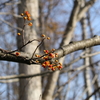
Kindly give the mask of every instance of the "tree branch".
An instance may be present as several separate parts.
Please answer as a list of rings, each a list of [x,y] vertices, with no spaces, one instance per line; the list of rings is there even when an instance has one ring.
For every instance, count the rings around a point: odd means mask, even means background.
[[[0,79],[0,83],[7,83],[12,82],[17,82],[19,78],[20,79],[29,78],[33,77],[42,76],[46,75],[46,76],[55,72],[50,71],[47,71],[45,72],[34,74],[24,75],[26,74],[15,75],[11,75],[7,76],[9,75],[5,76],[1,76]],[[68,70],[70,69],[63,69],[59,72],[62,72],[59,74],[65,73],[66,71],[66,73],[70,72],[74,71],[73,72],[77,71],[81,71],[85,69],[85,68],[89,66],[86,65],[84,65],[77,68],[73,69]],[[91,66],[100,62],[100,61],[98,61],[96,62],[91,64],[90,66]],[[8,80],[10,81],[7,81]],[[15,81],[13,81],[13,80],[14,80]]]
[[[84,40],[71,43],[68,45],[63,46],[56,50],[54,51],[56,52],[53,52],[58,54],[58,57],[57,57],[51,60],[59,59],[64,56],[73,52],[79,50],[86,48],[92,47],[93,46],[100,45],[100,36],[95,36],[95,37],[88,39],[86,39]],[[19,52],[20,54],[20,56],[16,56],[15,53],[9,54],[9,51],[6,51],[2,49],[0,49],[0,60],[9,61],[21,63],[28,64],[37,64],[39,63],[34,62],[38,59],[38,60],[41,64],[44,60],[42,58],[35,58],[31,59],[31,55],[27,53],[23,52]]]
[[[81,9],[77,17],[78,21],[83,17],[84,13],[88,11],[89,9],[97,0],[91,0],[87,2],[85,6]]]
[[[94,94],[100,90],[100,87],[98,87],[92,94],[88,96],[85,100],[90,100],[88,99],[94,95]]]
[[[75,51],[80,50],[86,48],[92,47],[93,46],[100,45],[100,36],[95,36],[95,37],[88,39],[86,39],[84,40],[71,43],[68,45],[63,46],[55,51],[57,54],[58,52],[58,58],[55,59],[57,59],[62,57]]]
[[[18,79],[28,78],[40,76],[48,75],[54,72],[49,71],[46,71],[46,72],[34,74],[27,75],[23,74],[17,75],[3,76],[0,77],[0,80],[5,80]]]

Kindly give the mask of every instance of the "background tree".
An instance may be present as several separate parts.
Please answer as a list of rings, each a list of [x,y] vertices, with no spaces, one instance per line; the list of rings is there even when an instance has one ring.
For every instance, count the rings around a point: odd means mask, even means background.
[[[17,43],[19,48],[21,47],[30,40],[36,39],[38,38],[37,35],[38,35],[37,33],[38,17],[38,0],[21,0],[21,4],[18,5],[18,10],[20,15],[23,11],[29,11],[31,13],[31,17],[33,21],[33,27],[29,27],[28,25],[25,26],[25,33],[22,31],[18,31],[19,34],[20,32],[23,36],[23,38],[20,36],[18,36],[18,40],[17,40],[18,42]],[[41,94],[41,78],[39,77],[34,77],[36,78],[26,79],[21,79],[20,82],[19,94],[20,94],[19,96],[20,100],[30,100],[34,99],[32,100],[38,99]],[[35,66],[33,65],[19,64],[19,73],[22,74],[33,74],[40,73],[40,66],[35,65]],[[31,53],[29,54],[32,55],[34,51],[38,44],[37,42],[32,42],[32,43],[27,45],[24,49],[23,52]],[[24,23],[22,19],[18,19],[17,24],[19,25],[17,26],[23,28],[23,25],[26,24],[27,24],[25,19],[25,16],[24,19]],[[23,93],[23,91],[25,91],[26,89],[26,92]],[[28,84],[27,86],[25,85]],[[36,81],[37,80],[39,81]],[[33,84],[34,83],[36,84]]]
[[[97,100],[100,98],[99,93],[99,72],[98,74],[99,68],[99,51],[99,47],[100,41],[100,37],[98,36],[92,37],[99,34],[99,28],[95,27],[95,25],[99,26],[96,20],[99,20],[98,13],[99,15],[99,0],[87,0],[89,1],[81,0],[53,0],[22,0],[20,1],[10,0],[8,1],[1,1],[0,9],[1,11],[1,32],[0,39],[1,43],[0,56],[0,60],[10,61],[19,63],[19,73],[18,70],[18,65],[15,63],[5,62],[1,62],[1,75],[20,74],[13,76],[5,76],[0,77],[1,83],[7,83],[2,85],[4,87],[0,90],[1,94],[1,99],[5,99],[4,98],[6,94],[8,100],[14,99],[27,100],[36,99],[36,100],[40,98],[46,100],[79,100],[83,99],[90,100]],[[34,50],[37,48],[39,43],[43,43],[37,51],[36,49],[36,54],[44,55],[43,50],[50,50],[53,48],[58,49],[53,52],[58,54],[58,57],[52,59],[49,61],[55,61],[57,58],[59,62],[63,64],[63,69],[55,71],[48,71],[48,68],[43,68],[37,65],[35,55],[32,59],[32,54],[34,54]],[[28,11],[31,15],[33,26],[26,25],[23,32],[23,27],[24,23],[23,19],[19,14],[25,12],[23,11]],[[33,39],[42,40],[39,42],[34,41],[29,43],[25,46],[19,51],[10,52],[10,50],[16,50],[16,44],[18,45],[18,49],[24,45],[28,42]],[[42,33],[51,38],[51,40],[45,40],[41,37]],[[38,61],[43,65],[44,60],[38,57]],[[19,37],[16,33],[22,33]],[[90,37],[92,39],[85,40]],[[91,46],[95,46],[91,50]],[[70,42],[74,40],[76,42]],[[18,86],[20,91],[18,92]],[[16,41],[16,36],[17,36],[17,42]],[[18,12],[16,11],[18,7]],[[98,55],[94,57],[94,55]],[[4,91],[7,90],[7,92]]]

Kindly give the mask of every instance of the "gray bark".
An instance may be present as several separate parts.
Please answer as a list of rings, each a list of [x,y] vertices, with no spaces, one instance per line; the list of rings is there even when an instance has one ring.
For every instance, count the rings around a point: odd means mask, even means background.
[[[84,75],[85,79],[84,77],[85,81],[85,85],[86,87],[84,88],[87,88],[87,96],[89,96],[92,92],[92,88],[91,75],[91,69],[89,65],[90,65],[90,58],[88,57],[87,56],[84,60],[84,65],[89,66],[85,68],[87,69],[84,70]],[[81,21],[82,28],[83,32],[83,40],[87,38],[87,33],[86,29],[87,25],[86,19],[86,15],[85,14]],[[86,51],[85,56],[88,55],[88,54],[90,51],[89,47],[88,49],[87,47],[85,50],[85,53]],[[92,100],[92,98],[88,99],[91,100]]]
[[[65,32],[60,46],[63,46],[69,44],[73,36],[73,34],[75,27],[77,23],[84,15],[84,12],[85,14],[92,5],[93,5],[96,0],[92,0],[88,2],[87,3],[85,7],[81,10],[80,9],[82,2],[83,1],[77,0],[74,1],[74,6],[72,10],[72,11],[68,24],[66,26]],[[43,94],[43,99],[45,100],[49,99],[47,100],[52,100],[53,93],[56,86],[56,83],[59,76],[59,71],[56,72],[52,74],[54,75],[48,77],[48,81],[49,79],[51,80],[51,82],[49,81],[49,82],[53,84],[52,88],[51,85],[49,85],[47,84],[46,88]],[[63,65],[64,58],[61,58],[60,61]],[[52,90],[51,91],[51,92],[48,91]]]
[[[25,42],[26,42],[33,39],[37,39],[37,35],[36,31],[38,26],[37,27],[38,23],[38,0],[21,0],[21,5],[18,5],[18,10],[19,14],[26,10],[29,11],[29,12],[31,15],[33,21],[33,25],[32,27],[28,26],[25,27],[25,34],[24,32],[25,37],[23,38],[25,38]],[[19,94],[19,100],[39,100],[39,98],[41,94],[41,77],[33,77],[35,78],[25,79],[20,79]],[[40,73],[40,66],[36,65],[31,65],[19,64],[19,74],[28,74],[26,75],[31,74]],[[25,52],[29,53],[31,56],[34,51],[38,44],[37,42],[33,42],[29,44],[22,50]],[[23,45],[21,37],[18,36],[17,39],[18,47],[21,47]],[[18,19],[17,23],[18,27],[21,27],[21,29],[23,25],[23,21],[22,20],[24,19]]]
[[[91,80],[91,76],[90,72],[91,74],[91,69],[89,65],[90,65],[90,58],[88,57],[87,56],[84,60],[84,65],[89,66],[85,68],[87,69],[83,70],[85,71],[84,74],[85,79],[84,77],[85,81],[85,85],[86,87],[84,88],[87,88],[87,96],[91,94],[92,92],[92,86],[91,82],[92,84]],[[85,15],[84,18],[80,21],[82,22],[83,34],[83,39],[86,39],[87,38],[86,33],[87,35],[86,29],[87,25],[86,24],[86,20]],[[85,56],[89,53],[89,49],[87,47],[85,50],[85,53],[86,51]],[[92,98],[88,99],[91,100],[92,100]]]
[[[88,57],[87,56],[84,60],[84,65],[89,66],[85,68],[87,69],[84,70],[84,76],[85,84],[85,88],[87,88],[87,96],[91,94],[92,92],[92,88],[91,75],[91,69],[89,65],[90,65],[90,58]],[[86,28],[87,30],[87,25],[86,14],[85,13],[82,19],[81,18],[82,31],[83,31],[82,34],[83,32],[82,37],[83,35],[83,40],[88,38],[87,36],[87,32]],[[90,53],[90,49],[88,48],[83,49],[85,50],[85,56],[89,55],[87,54]],[[87,1],[83,0],[82,7],[83,9],[84,7],[86,2]],[[91,98],[88,100],[92,100],[92,98]]]

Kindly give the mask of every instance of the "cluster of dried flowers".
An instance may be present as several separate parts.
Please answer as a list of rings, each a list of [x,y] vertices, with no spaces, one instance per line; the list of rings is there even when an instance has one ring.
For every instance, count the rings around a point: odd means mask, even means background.
[[[56,50],[54,49],[50,50],[52,51],[46,50],[44,50],[44,55],[40,56],[42,55],[35,54],[36,59],[37,57],[36,63],[40,63],[38,60],[38,58],[40,58],[44,60],[45,61],[41,63],[42,67],[44,68],[48,68],[48,70],[50,70],[55,71],[56,69],[61,70],[62,69],[62,65],[61,62],[60,64],[58,60],[52,61],[50,60],[56,57],[58,57],[58,54],[53,52]],[[30,13],[27,11],[23,12],[25,13],[21,13],[21,17],[22,16],[24,20],[31,21],[32,20],[31,17]],[[45,36],[45,34],[41,34],[43,35],[41,37],[44,39],[42,40],[46,39],[50,40],[50,37]],[[19,56],[21,54],[18,52],[16,52],[16,56]],[[32,23],[30,22],[26,25],[32,26]],[[21,35],[21,33],[17,33],[17,35]],[[34,51],[33,55],[35,53]],[[24,29],[23,28],[23,30],[24,30]],[[35,49],[35,51],[36,51],[36,50]]]
[[[48,68],[48,70],[50,70],[55,71],[56,69],[61,70],[62,68],[62,64],[57,61],[59,60],[52,61],[50,60],[56,57],[58,57],[58,54],[53,52],[56,50],[54,49],[50,50],[52,51],[46,50],[44,50],[44,55],[42,55],[42,60],[43,58],[45,61],[41,64],[43,68]],[[38,54],[34,55],[38,58],[40,58],[41,56],[41,55],[36,55]]]
[[[26,12],[20,14],[24,20],[24,22],[27,21],[31,21],[32,20],[31,17],[30,13],[28,11],[24,11]],[[26,25],[32,26],[33,25],[32,22],[30,22]],[[21,33],[17,33],[17,35],[21,35]]]

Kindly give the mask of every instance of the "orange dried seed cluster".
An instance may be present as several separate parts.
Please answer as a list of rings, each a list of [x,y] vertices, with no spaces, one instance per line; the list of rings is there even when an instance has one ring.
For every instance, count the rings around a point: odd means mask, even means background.
[[[25,12],[20,14],[23,18],[25,20],[31,21],[32,19],[31,20],[31,16],[29,12],[27,11],[23,11]],[[27,25],[32,26],[32,23],[31,22]]]
[[[41,37],[46,38],[44,39],[50,40],[50,37],[48,37],[44,34],[42,34]]]
[[[21,33],[17,33],[17,35],[21,35]]]
[[[30,22],[27,24],[30,26],[34,25]]]
[[[24,13],[19,14],[22,16],[24,16]]]
[[[56,69],[60,69],[58,70],[62,69],[62,65],[60,64],[58,60],[50,61],[52,59],[58,56],[58,54],[53,52],[56,50],[54,49],[50,50],[52,51],[46,50],[44,50],[44,53],[46,53],[42,56],[41,56],[37,54],[34,56],[38,57],[36,59],[36,63],[40,63],[38,58],[42,58],[43,60],[42,64],[41,62],[42,67],[47,68],[47,66],[49,70],[55,71]],[[24,21],[28,20],[26,21],[31,21],[32,20],[31,17],[30,13],[28,11],[24,11],[24,13],[21,13],[21,16],[23,17]],[[48,37],[44,34],[42,34],[41,37],[44,37],[42,38],[50,40],[50,37]],[[18,52],[15,53],[17,57],[18,56],[21,54]],[[28,25],[31,26],[33,25],[32,22],[29,22]],[[16,34],[20,35],[22,34],[18,33]]]
[[[31,17],[30,13],[27,11],[23,11],[25,12],[20,14],[25,20],[30,20],[28,21],[32,20]]]
[[[49,50],[44,50],[44,53],[47,54],[49,53]]]
[[[40,57],[45,60],[44,61],[42,64],[41,64],[43,68],[48,68],[48,70],[50,70],[55,71],[56,69],[61,70],[62,68],[62,64],[58,62],[60,61],[56,60],[52,62],[50,62],[50,59],[57,57],[55,56],[59,54],[55,53],[52,53],[56,50],[54,49],[50,50],[52,51],[46,50],[44,50],[44,54],[45,52],[44,56],[41,57],[42,56],[36,55],[34,56],[39,57]]]
[[[48,40],[50,40],[50,37],[47,37]]]
[[[55,54],[54,53],[50,53],[49,55],[51,58],[55,58]]]
[[[42,57],[40,55],[37,54],[34,56],[38,57]]]
[[[18,56],[21,54],[18,52],[15,53],[17,57]]]
[[[48,60],[49,58],[49,56],[44,56],[43,58],[44,60]]]
[[[47,70],[50,70],[55,71],[56,69],[61,70],[62,69],[62,65],[57,64],[53,64],[49,62],[51,61],[46,61],[42,63],[42,67],[47,68],[49,69]]]
[[[23,17],[25,21],[26,19],[27,21],[27,17]]]
[[[36,59],[36,63],[39,63],[38,59],[37,61]]]
[[[45,34],[40,35],[43,37],[45,37]]]
[[[55,51],[54,47],[52,50],[53,51]]]
[[[24,11],[24,12],[20,14],[26,22],[26,20],[31,21],[32,20],[31,17],[30,13],[28,11]],[[30,22],[26,25],[32,26],[33,25],[32,22]],[[21,33],[17,33],[17,35],[21,35]]]
[[[30,20],[28,21],[32,20],[31,17],[27,17],[27,20]]]
[[[28,17],[30,17],[31,16],[29,12],[28,11],[24,11],[24,14]]]

